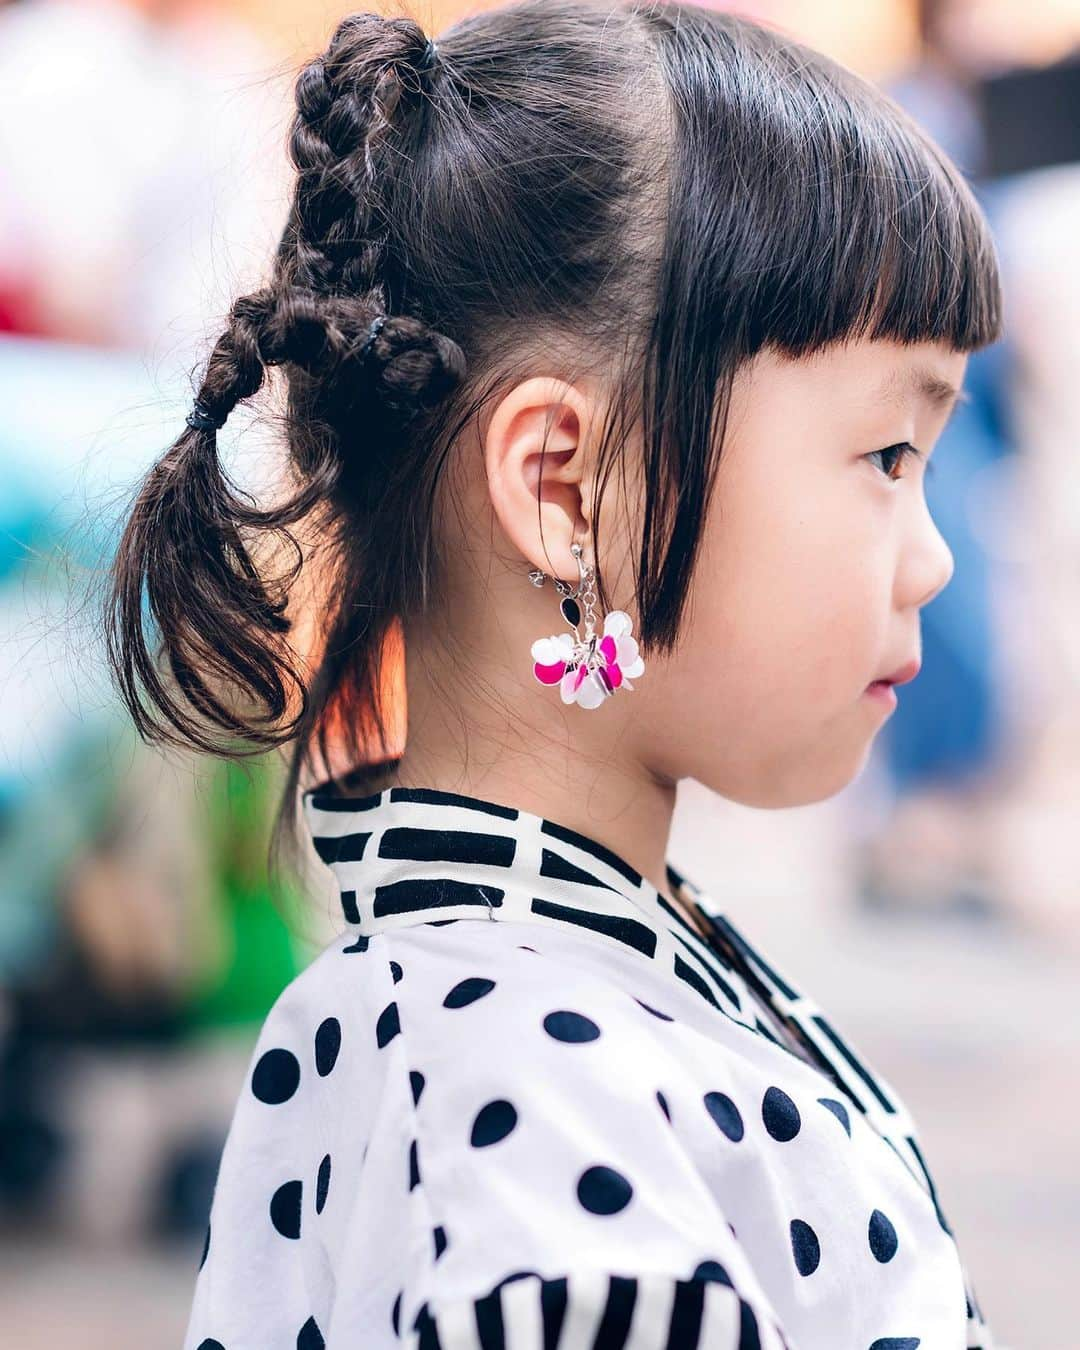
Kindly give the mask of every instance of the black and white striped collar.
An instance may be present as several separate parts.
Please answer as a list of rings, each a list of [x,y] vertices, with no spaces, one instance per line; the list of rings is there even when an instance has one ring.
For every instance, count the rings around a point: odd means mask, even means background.
[[[317,853],[336,875],[345,922],[358,930],[362,945],[376,933],[415,925],[481,917],[572,928],[656,961],[734,1020],[772,1037],[734,964],[717,954],[673,904],[622,858],[594,840],[551,820],[482,799],[425,789],[393,787],[367,797],[343,797],[315,791],[304,796],[305,813]],[[688,887],[679,899],[696,906],[699,896]],[[673,890],[686,884],[672,871]]]

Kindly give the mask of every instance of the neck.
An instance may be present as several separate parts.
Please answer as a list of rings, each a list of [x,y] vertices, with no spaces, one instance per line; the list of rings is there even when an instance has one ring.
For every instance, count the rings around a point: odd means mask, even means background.
[[[468,795],[523,810],[576,830],[617,853],[663,894],[667,894],[666,856],[675,799],[675,784],[659,780],[627,750],[627,707],[604,706],[594,710],[563,706],[556,692],[495,663],[485,663],[482,680],[474,666],[447,659],[445,648],[420,634],[407,634],[408,739],[396,778],[404,786],[427,787]]]

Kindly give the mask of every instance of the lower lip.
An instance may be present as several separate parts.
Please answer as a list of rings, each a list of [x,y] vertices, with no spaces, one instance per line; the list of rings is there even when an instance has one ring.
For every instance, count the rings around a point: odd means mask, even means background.
[[[893,686],[885,682],[874,682],[867,687],[865,693],[869,696],[884,703],[893,708],[897,706],[897,696]]]

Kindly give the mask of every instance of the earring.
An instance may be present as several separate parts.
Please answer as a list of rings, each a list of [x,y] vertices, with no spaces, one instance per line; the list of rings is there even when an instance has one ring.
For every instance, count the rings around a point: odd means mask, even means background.
[[[531,647],[534,677],[543,685],[559,685],[562,702],[589,709],[597,707],[619,688],[633,689],[630,679],[642,676],[646,668],[633,635],[631,617],[623,611],[613,611],[606,615],[601,634],[596,632],[596,592],[594,567],[584,560],[581,545],[574,543],[570,549],[578,565],[581,580],[575,589],[558,578],[551,578],[560,598],[560,612],[571,631],[539,639]],[[542,587],[547,576],[535,568],[528,576],[533,585]]]

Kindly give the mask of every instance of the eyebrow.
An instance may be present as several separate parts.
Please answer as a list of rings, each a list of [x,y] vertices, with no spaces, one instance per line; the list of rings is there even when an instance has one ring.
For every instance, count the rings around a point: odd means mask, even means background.
[[[929,369],[923,367],[907,368],[901,373],[895,373],[884,381],[878,391],[878,398],[888,403],[901,404],[914,395],[939,408],[952,408],[955,404],[970,402],[970,396],[965,390],[956,387]]]

